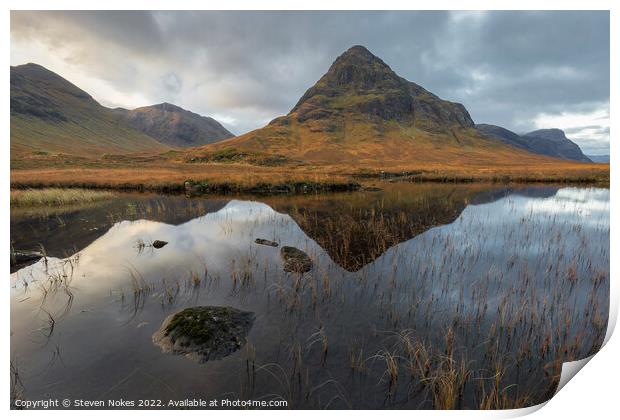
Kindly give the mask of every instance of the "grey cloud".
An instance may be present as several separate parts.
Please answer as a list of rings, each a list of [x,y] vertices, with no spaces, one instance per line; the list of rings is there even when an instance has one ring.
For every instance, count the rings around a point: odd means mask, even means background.
[[[363,44],[401,75],[446,99],[463,102],[476,122],[494,123],[519,132],[534,129],[533,121],[540,113],[586,112],[609,102],[609,12],[490,12],[479,13],[447,12],[269,12],[15,12],[11,14],[12,49],[19,49],[19,57],[27,56],[33,41],[46,45],[49,54],[63,59],[68,73],[79,72],[106,82],[112,90],[98,92],[103,103],[115,102],[120,93],[154,102],[169,101],[203,114],[222,116],[225,125],[238,134],[256,128],[273,118],[288,112],[305,90],[318,80],[337,56],[352,45]],[[39,49],[30,61],[45,60]]]

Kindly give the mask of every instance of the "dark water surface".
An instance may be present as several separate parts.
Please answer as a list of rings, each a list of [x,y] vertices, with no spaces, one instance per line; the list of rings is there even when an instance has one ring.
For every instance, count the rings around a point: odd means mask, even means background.
[[[11,339],[13,398],[158,399],[212,398],[286,400],[292,408],[508,408],[533,405],[548,399],[555,390],[562,362],[586,357],[598,350],[606,333],[609,299],[609,189],[539,186],[511,188],[485,185],[387,184],[382,191],[332,195],[210,199],[149,195],[121,195],[109,201],[82,208],[14,210],[11,216],[11,244],[16,250],[44,249],[49,258],[11,274]],[[151,340],[165,318],[182,308],[199,305],[229,306],[256,314],[245,346],[222,359],[201,364],[181,356],[164,353]],[[304,250],[313,260],[313,269],[306,274],[285,273],[278,248],[253,243],[259,237]],[[168,241],[164,248],[141,247],[156,240]]]

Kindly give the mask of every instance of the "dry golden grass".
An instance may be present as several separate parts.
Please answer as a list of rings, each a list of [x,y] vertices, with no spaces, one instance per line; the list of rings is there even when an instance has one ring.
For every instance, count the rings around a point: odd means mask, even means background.
[[[397,176],[414,181],[459,182],[485,181],[498,182],[609,182],[609,164],[586,164],[573,162],[557,161],[519,165],[486,166],[476,165],[445,165],[435,164],[401,165],[384,168],[342,164],[319,166],[307,165],[270,167],[249,165],[241,163],[229,164],[168,162],[164,161],[139,164],[132,166],[126,165],[80,164],[70,168],[52,167],[11,169],[11,187],[18,188],[62,187],[147,189],[158,190],[181,190],[186,180],[205,181],[211,184],[234,184],[242,188],[249,188],[261,184],[284,184],[293,182],[344,183],[357,180],[363,183],[365,178],[374,178],[382,175],[390,177]]]
[[[275,123],[237,137],[184,152],[183,160],[196,159],[208,160],[219,154],[234,151],[250,155],[259,149],[263,155],[288,157],[288,165],[297,165],[296,172],[307,171],[352,176],[364,174],[371,176],[402,176],[404,172],[412,180],[428,181],[573,182],[609,182],[609,165],[573,162],[530,153],[487,138],[474,129],[453,128],[451,136],[444,133],[432,133],[390,122],[382,124],[344,119],[333,131],[315,129],[312,122],[298,123],[295,118],[288,118],[285,125]]]
[[[292,182],[304,182],[331,183],[346,182],[349,177],[318,171],[299,171],[294,168],[276,168],[258,167],[241,164],[165,164],[154,166],[147,165],[132,167],[96,167],[29,169],[15,169],[11,171],[11,186],[16,188],[31,187],[47,187],[51,186],[103,188],[132,188],[162,190],[175,190],[184,188],[184,182],[188,180],[203,181],[213,184],[235,184],[242,188],[250,188],[261,183],[270,184],[280,184]]]
[[[315,124],[325,124],[325,121],[306,121],[300,124],[294,117],[288,117],[285,125],[274,123],[240,136],[204,146],[186,152],[187,156],[199,157],[232,149],[252,154],[257,151],[275,156],[285,156],[293,161],[325,167],[334,166],[379,168],[390,172],[396,167],[421,168],[431,165],[441,169],[478,167],[509,168],[526,165],[555,165],[564,161],[528,152],[488,138],[473,128],[452,127],[449,133],[433,133],[392,121],[361,121],[349,115],[334,121],[330,129]]]
[[[11,163],[11,186],[15,188],[40,187],[75,187],[145,189],[170,191],[182,190],[186,180],[233,186],[230,190],[241,191],[259,185],[280,185],[299,182],[321,184],[343,184],[375,177],[399,177],[414,181],[457,182],[487,181],[496,182],[609,182],[609,164],[591,164],[566,161],[528,153],[482,137],[474,130],[455,131],[453,137],[432,134],[415,129],[384,124],[382,133],[377,134],[377,128],[363,123],[345,123],[343,130],[333,133],[317,132],[293,120],[290,126],[271,125],[235,138],[203,147],[180,152],[170,152],[158,155],[106,155],[96,158],[79,157],[64,155],[13,155]],[[241,160],[226,160],[230,150],[243,152]],[[268,159],[287,156],[284,160]],[[214,161],[214,156],[225,160]]]
[[[113,193],[106,191],[96,191],[81,189],[49,188],[44,189],[40,189],[12,190],[10,194],[10,203],[12,207],[49,206],[63,206],[76,204],[89,203],[106,199],[113,197]]]

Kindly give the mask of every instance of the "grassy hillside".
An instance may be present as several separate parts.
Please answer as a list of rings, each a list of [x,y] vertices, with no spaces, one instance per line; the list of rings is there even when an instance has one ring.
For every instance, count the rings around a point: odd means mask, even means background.
[[[11,67],[11,140],[11,149],[12,159],[27,157],[31,154],[48,154],[61,153],[82,156],[94,156],[106,153],[129,153],[134,152],[149,153],[166,151],[171,148],[131,128],[109,109],[102,106],[86,93],[58,75],[36,64],[27,64],[21,66]]]
[[[443,165],[446,169],[481,166],[499,169],[503,166],[507,168],[524,163],[553,163],[557,160],[524,151],[487,138],[471,128],[455,128],[450,135],[425,131],[412,126],[404,126],[395,121],[375,122],[357,120],[356,116],[346,115],[329,131],[316,130],[313,124],[301,124],[292,116],[244,135],[193,150],[188,153],[188,159],[208,161],[223,155],[223,151],[232,156],[242,153],[249,158],[259,153],[271,158],[293,163],[303,163],[316,165],[382,169],[387,171],[433,165]]]

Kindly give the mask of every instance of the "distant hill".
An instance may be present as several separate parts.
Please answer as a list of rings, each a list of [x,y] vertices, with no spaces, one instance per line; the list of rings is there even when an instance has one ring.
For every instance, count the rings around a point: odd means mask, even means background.
[[[164,103],[130,110],[119,108],[115,110],[131,127],[152,137],[162,143],[177,148],[183,148],[204,145],[228,138],[233,137],[231,133],[213,118],[207,117],[188,111],[169,103]]]
[[[528,151],[534,153],[557,158],[582,162],[592,162],[581,150],[578,145],[567,138],[562,130],[558,129],[543,129],[534,131],[523,135],[519,135],[511,131],[499,126],[487,124],[477,124],[476,128],[491,137],[499,139],[505,143]]]
[[[589,159],[593,162],[600,163],[610,163],[610,155],[587,155]]]
[[[10,68],[11,155],[57,153],[80,156],[97,156],[102,154],[159,153],[175,148],[189,147],[206,144],[233,136],[213,118],[204,117],[167,103],[140,108],[135,110],[113,109],[102,106],[87,93],[57,74],[39,65],[31,63]]]
[[[338,57],[316,84],[309,88],[287,115],[274,119],[267,126],[234,138],[199,148],[190,152],[191,159],[221,159],[228,156],[231,160],[262,153],[283,160],[339,165],[346,164],[386,167],[419,163],[449,165],[458,165],[465,161],[491,165],[503,162],[517,162],[521,159],[540,160],[545,159],[490,138],[477,130],[468,112],[463,105],[442,99],[422,87],[399,76],[384,62],[362,46],[354,46]]]
[[[545,155],[559,157],[564,159],[585,162],[591,162],[591,160],[585,156],[577,144],[567,138],[565,134],[562,130],[555,128],[549,129],[542,129],[531,132],[524,135],[530,142],[530,144],[535,144],[541,151],[540,153]]]
[[[90,95],[58,75],[37,64],[26,64],[10,68],[10,97],[11,153],[16,154],[33,152],[46,153],[62,153],[85,156],[106,153],[161,152],[170,149],[156,140],[135,130],[122,122],[114,112],[96,102]]]

